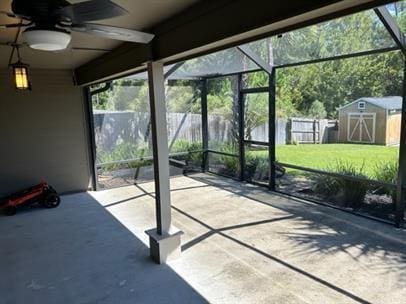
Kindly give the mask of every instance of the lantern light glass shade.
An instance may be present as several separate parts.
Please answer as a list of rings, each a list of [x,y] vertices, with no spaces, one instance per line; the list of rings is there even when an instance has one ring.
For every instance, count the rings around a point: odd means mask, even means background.
[[[55,30],[42,30],[34,27],[26,30],[22,33],[23,40],[28,44],[30,48],[39,50],[50,51],[58,51],[65,50],[68,46],[71,40],[71,37],[69,33],[63,30],[53,29]]]
[[[31,85],[29,79],[28,70],[28,66],[21,63],[17,63],[12,65],[14,78],[15,84],[16,89],[21,90],[31,90]]]

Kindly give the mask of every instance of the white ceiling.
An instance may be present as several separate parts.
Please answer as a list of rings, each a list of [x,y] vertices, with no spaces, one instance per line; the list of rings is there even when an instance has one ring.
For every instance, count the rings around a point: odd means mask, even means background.
[[[97,22],[98,23],[130,28],[130,29],[143,30],[152,26],[170,17],[200,0],[113,0],[114,2],[128,10],[131,14],[124,16]],[[20,52],[23,62],[30,64],[31,68],[62,69],[72,69],[102,54],[100,51],[85,51],[69,49],[61,52],[48,52],[33,50],[27,47],[23,47]],[[91,48],[112,49],[120,44],[120,41],[104,39],[84,34],[74,32],[72,35],[72,41],[70,45],[74,47]],[[0,29],[0,42],[9,42],[13,41],[17,32],[17,28],[10,28],[8,29]],[[0,68],[7,67],[11,51],[11,47],[5,46],[0,46]],[[7,11],[11,11],[10,7],[12,0],[0,0],[0,10]],[[0,24],[12,23],[16,23],[16,19],[10,18],[4,15],[0,14]],[[68,0],[72,3],[81,2],[80,0]],[[20,37],[18,42],[22,42]]]

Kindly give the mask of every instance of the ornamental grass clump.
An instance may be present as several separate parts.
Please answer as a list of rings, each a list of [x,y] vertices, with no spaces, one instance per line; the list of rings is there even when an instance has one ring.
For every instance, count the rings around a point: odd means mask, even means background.
[[[345,207],[348,207],[356,210],[360,209],[364,201],[366,195],[369,189],[369,184],[367,180],[367,176],[363,174],[364,165],[358,168],[349,162],[338,160],[335,164],[327,168],[327,171],[337,173],[344,176],[329,176],[321,174],[318,174],[313,178],[315,183],[314,190],[317,193]],[[348,178],[345,176],[352,177],[356,177],[357,179]],[[365,178],[365,181],[361,180]]]
[[[377,165],[375,168],[375,176],[376,180],[388,183],[397,184],[398,176],[398,162],[395,160],[391,161],[382,163]],[[397,198],[397,191],[396,187],[387,187],[383,186],[380,190],[385,194],[390,196],[392,198],[392,202],[395,203]]]

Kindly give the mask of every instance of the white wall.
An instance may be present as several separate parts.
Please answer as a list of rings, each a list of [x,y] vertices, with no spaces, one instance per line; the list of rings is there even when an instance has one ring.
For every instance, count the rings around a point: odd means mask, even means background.
[[[90,180],[89,156],[83,94],[81,88],[74,86],[71,72],[59,70],[31,70],[32,80],[32,91],[18,91],[14,89],[10,70],[0,70],[0,196],[36,183],[42,180],[47,181],[60,192],[82,191],[88,189]]]

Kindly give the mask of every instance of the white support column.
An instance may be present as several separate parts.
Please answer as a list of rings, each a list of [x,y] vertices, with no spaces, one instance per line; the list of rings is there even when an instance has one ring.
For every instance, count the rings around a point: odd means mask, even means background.
[[[150,242],[150,255],[157,263],[163,263],[180,255],[181,236],[183,233],[171,225],[171,209],[169,175],[169,157],[167,127],[164,81],[164,71],[162,62],[150,62],[148,65],[148,71],[150,102],[151,125],[153,149],[155,189],[156,213],[157,228],[146,231],[149,236]]]

